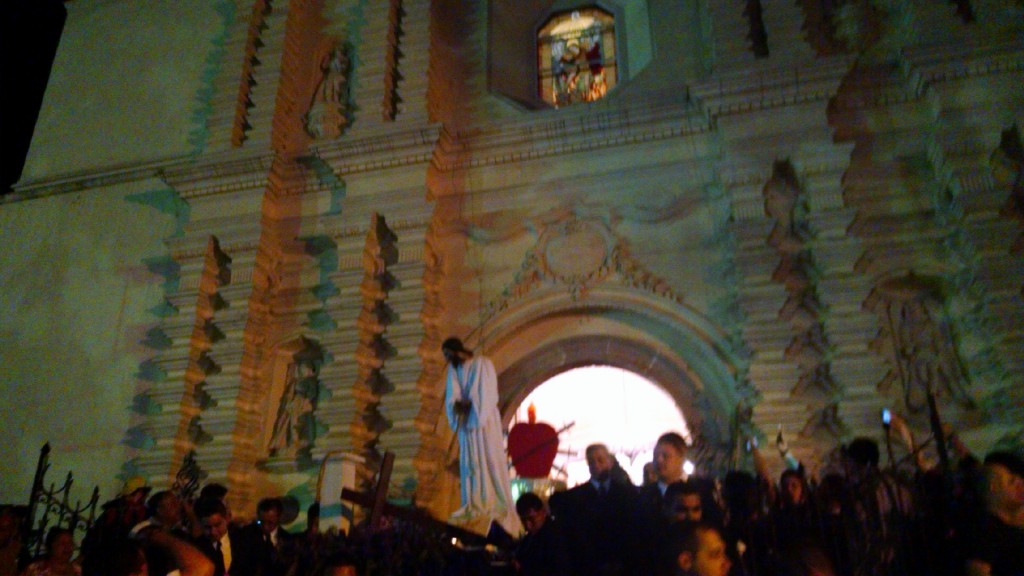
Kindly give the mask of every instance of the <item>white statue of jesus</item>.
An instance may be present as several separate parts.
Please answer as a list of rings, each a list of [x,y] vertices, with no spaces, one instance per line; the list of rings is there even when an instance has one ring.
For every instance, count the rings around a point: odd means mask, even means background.
[[[498,391],[496,373],[492,362],[482,355],[476,356],[456,338],[449,338],[441,346],[448,364],[445,403],[449,423],[458,438],[460,452],[461,508],[452,515],[453,520],[466,520],[476,527],[478,520],[496,521],[510,534],[517,536],[521,528],[512,498],[507,460],[505,456],[501,419],[498,407]]]

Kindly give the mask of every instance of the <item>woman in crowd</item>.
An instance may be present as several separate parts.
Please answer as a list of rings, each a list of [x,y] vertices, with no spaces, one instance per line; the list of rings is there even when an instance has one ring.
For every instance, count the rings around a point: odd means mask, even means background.
[[[45,539],[46,553],[44,557],[30,564],[23,573],[23,576],[80,576],[82,569],[72,560],[75,550],[75,545],[71,529],[55,527],[49,530]]]

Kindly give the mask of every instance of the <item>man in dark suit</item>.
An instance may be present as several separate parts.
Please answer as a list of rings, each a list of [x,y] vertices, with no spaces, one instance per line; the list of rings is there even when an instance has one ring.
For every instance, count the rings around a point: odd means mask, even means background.
[[[237,538],[232,541],[233,558],[230,573],[242,576],[281,576],[287,573],[288,569],[295,558],[292,535],[279,525],[284,506],[279,498],[265,498],[258,503],[256,521],[238,530]]]
[[[239,546],[233,542],[237,541],[237,531],[229,529],[230,514],[224,502],[217,498],[205,497],[196,501],[193,508],[196,516],[202,528],[200,536],[193,541],[196,547],[214,563],[214,576],[222,576],[231,573],[234,559],[234,555]]]
[[[515,551],[516,561],[521,576],[565,576],[571,573],[571,563],[564,533],[559,522],[549,515],[542,500],[534,493],[528,492],[521,495],[516,502],[516,510],[527,534],[519,543]]]
[[[687,454],[687,448],[684,438],[679,434],[672,431],[661,435],[656,443],[654,453],[654,468],[656,476],[656,481],[643,487],[640,497],[648,515],[652,517],[658,517],[663,509],[664,495],[669,485],[673,483],[684,479],[683,465]]]
[[[590,481],[551,498],[551,507],[557,519],[564,520],[575,574],[584,575],[614,576],[637,573],[636,569],[645,559],[637,557],[638,511],[636,488],[630,483],[613,479],[614,458],[604,444],[593,444],[586,449],[586,456],[591,475]]]

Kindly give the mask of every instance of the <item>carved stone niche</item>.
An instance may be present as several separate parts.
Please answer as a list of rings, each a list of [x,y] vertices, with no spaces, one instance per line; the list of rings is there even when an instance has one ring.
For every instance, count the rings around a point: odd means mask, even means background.
[[[349,106],[349,80],[350,64],[347,45],[339,42],[323,58],[320,65],[320,78],[316,88],[312,95],[307,113],[303,116],[303,125],[307,134],[314,139],[332,139],[340,137],[349,122],[348,114]]]
[[[318,425],[315,416],[320,389],[319,372],[324,360],[324,353],[316,342],[301,336],[278,347],[268,372],[269,383],[264,401],[264,423],[260,445],[266,450],[267,458],[262,464],[264,468],[272,470],[288,470],[301,469],[311,465],[310,450],[316,438]]]
[[[940,279],[909,274],[881,281],[869,295],[864,305],[879,316],[880,334],[872,344],[874,348],[886,356],[891,370],[877,386],[882,393],[897,385],[901,392],[906,410],[913,415],[926,411],[929,394],[957,402],[969,407],[972,401],[966,391],[967,376],[957,352],[952,329],[944,313],[944,298]]]

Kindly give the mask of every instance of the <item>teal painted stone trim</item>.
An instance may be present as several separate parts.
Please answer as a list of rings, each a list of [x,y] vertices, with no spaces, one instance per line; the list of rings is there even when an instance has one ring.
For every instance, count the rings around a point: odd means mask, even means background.
[[[337,328],[337,325],[326,310],[315,310],[308,313],[308,320],[307,325],[313,330],[319,332],[326,332],[331,331]]]
[[[139,379],[151,382],[160,382],[166,380],[167,376],[167,372],[153,359],[148,359],[140,362],[138,372],[134,375]]]
[[[326,386],[319,386],[318,392],[316,400],[318,404],[322,402],[326,401],[333,397],[332,391]]]
[[[331,202],[326,214],[331,215],[341,214],[342,208],[342,203],[346,195],[346,185],[344,181],[335,174],[331,166],[314,153],[312,155],[300,157],[298,161],[301,165],[313,172],[320,184],[327,187],[331,193]]]
[[[195,107],[191,115],[191,127],[188,134],[188,142],[191,146],[193,155],[198,156],[204,152],[209,136],[208,120],[213,110],[212,101],[216,93],[214,86],[226,54],[225,46],[229,36],[230,27],[236,17],[236,7],[234,2],[227,0],[218,0],[214,5],[214,10],[221,16],[222,25],[221,30],[211,41],[212,47],[206,57],[200,80],[201,84],[195,97]]]
[[[163,329],[159,327],[154,327],[147,331],[146,336],[141,342],[146,347],[156,350],[161,350],[169,348],[173,345],[171,338],[167,336]]]
[[[146,477],[142,469],[138,464],[137,458],[132,458],[122,464],[120,473],[115,476],[122,481],[127,481],[127,479],[134,477]]]
[[[311,289],[311,291],[320,301],[325,302],[331,297],[340,293],[340,290],[332,283],[328,283],[324,284],[320,284]]]
[[[162,303],[147,310],[150,314],[162,319],[172,317],[178,314],[179,310],[168,301],[164,300]]]
[[[163,287],[166,293],[170,293],[177,292],[180,284],[180,264],[175,261],[170,255],[161,255],[143,259],[143,262],[150,272],[163,277],[165,281]]]
[[[350,69],[348,81],[349,85],[349,94],[357,94],[361,83],[359,71],[364,63],[361,59],[359,52],[362,39],[362,32],[367,23],[365,14],[369,0],[360,0],[346,10],[341,20],[348,24],[345,34],[348,41]],[[353,102],[350,106],[349,116],[353,124],[358,121],[358,106]],[[377,11],[378,7],[375,3],[371,9]]]
[[[321,301],[321,308],[309,312],[307,326],[317,332],[328,332],[337,329],[337,324],[327,310],[327,299],[341,292],[331,278],[338,269],[338,247],[330,237],[318,235],[300,238],[304,245],[305,252],[318,260],[319,283],[310,290]],[[315,174],[319,183],[328,187],[331,191],[331,203],[326,215],[336,215],[341,213],[343,200],[346,193],[345,183],[336,175],[328,164],[314,154],[302,158],[298,161]]]
[[[156,445],[156,441],[149,430],[143,424],[129,428],[122,443],[132,448],[143,450],[149,449]]]
[[[300,512],[308,512],[309,507],[314,503],[316,495],[314,489],[310,487],[309,483],[301,484],[293,488],[286,493],[286,497],[294,498],[297,503]],[[306,529],[308,525],[308,518],[305,523],[299,522],[289,526],[289,530],[293,532],[300,532]]]
[[[163,188],[126,196],[124,200],[154,208],[161,213],[174,216],[176,225],[172,237],[181,237],[184,233],[184,228],[190,217],[190,207],[187,202],[183,200],[177,192],[169,188]]]
[[[305,252],[318,260],[320,283],[315,290],[322,286],[329,285],[333,287],[333,284],[330,278],[338,269],[338,252],[336,244],[327,236],[300,237],[300,239],[305,245]]]
[[[162,412],[162,406],[158,403],[147,393],[143,392],[134,397],[131,409],[135,413],[141,415],[154,415]]]

